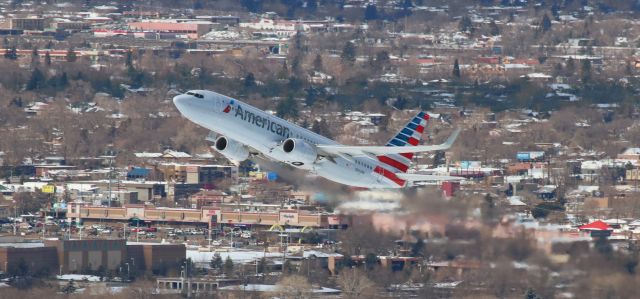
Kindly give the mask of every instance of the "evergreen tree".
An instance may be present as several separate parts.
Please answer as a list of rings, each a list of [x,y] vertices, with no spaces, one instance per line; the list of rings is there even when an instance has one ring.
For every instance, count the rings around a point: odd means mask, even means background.
[[[234,271],[234,264],[229,255],[225,260],[223,267],[223,273],[228,276],[232,276]]]
[[[61,91],[65,89],[68,85],[68,77],[66,72],[63,72],[61,75],[52,77],[47,81],[47,85],[57,91]]]
[[[540,299],[540,298],[532,288],[528,289],[525,295],[525,299]]]
[[[67,52],[67,58],[66,56],[67,62],[75,62],[77,60],[77,56],[73,48],[69,48]]]
[[[411,0],[404,0],[402,4],[402,9],[406,11],[410,9],[414,6]]]
[[[218,270],[222,269],[223,265],[223,261],[219,253],[216,252],[213,256],[210,262],[210,268],[213,269]]]
[[[384,70],[385,66],[389,63],[390,59],[389,53],[388,52],[383,50],[377,53],[376,52],[376,57],[374,63],[374,67],[378,70]]]
[[[582,67],[581,71],[582,75],[582,79],[583,83],[587,83],[591,78],[591,63],[589,59],[584,59],[582,62]]]
[[[312,13],[316,11],[318,6],[317,0],[307,0],[307,9]]]
[[[304,90],[306,91],[305,102],[306,106],[309,107],[313,106],[313,105],[317,99],[318,95],[318,91],[315,88],[311,87]]]
[[[294,42],[294,49],[295,49],[302,52],[306,52],[307,50],[306,46],[305,45],[305,37],[303,32],[299,30],[298,30],[295,35]]]
[[[422,252],[424,247],[424,243],[423,239],[419,238],[418,238],[411,248],[411,256],[417,257],[422,255]]]
[[[39,48],[35,47],[32,50],[31,59],[33,64],[37,64],[39,62],[39,58],[38,49]]]
[[[67,294],[74,294],[77,289],[73,280],[74,279],[70,280],[69,280],[67,284],[61,289],[62,293]]]
[[[367,21],[374,20],[378,18],[378,13],[377,8],[375,4],[368,4],[365,9],[364,16],[365,21]]]
[[[496,35],[500,35],[500,30],[498,26],[497,25],[493,19],[489,24],[490,30],[491,35],[496,36]]]
[[[313,62],[314,70],[318,71],[322,71],[323,67],[322,56],[319,54],[317,54]]]
[[[462,17],[458,25],[459,29],[459,31],[463,32],[467,32],[472,33],[473,31],[473,25],[471,19],[467,16],[466,15]]]
[[[4,57],[8,59],[15,60],[17,59],[17,50],[15,46],[10,47],[5,53]]]
[[[256,83],[254,74],[250,72],[245,77],[244,84],[245,88],[252,88],[256,86]]]
[[[565,69],[568,74],[573,74],[575,71],[575,63],[574,59],[570,57],[568,60],[567,60]]]
[[[297,106],[297,102],[295,100],[292,96],[290,96],[286,98],[286,99],[279,102],[276,108],[276,113],[278,117],[285,118],[289,117],[295,119],[298,117],[299,111]]]
[[[260,273],[265,273],[267,263],[265,258],[263,256],[258,263],[257,268],[257,272]]]
[[[260,0],[240,0],[240,4],[246,8],[249,12],[256,13],[262,10],[262,1]]]
[[[51,64],[51,58],[50,53],[48,50],[45,55],[45,64],[46,66],[50,66]]]
[[[286,59],[283,64],[282,68],[279,73],[278,75],[278,79],[285,80],[289,77],[289,72],[288,65],[286,61]]]
[[[599,236],[595,241],[594,246],[597,251],[601,254],[605,256],[610,257],[613,253],[613,248],[610,242],[607,237],[603,236]]]
[[[461,77],[461,73],[458,59],[455,59],[453,68],[453,72],[452,73],[455,78],[459,78]]]
[[[370,271],[378,264],[378,257],[373,253],[369,253],[365,255],[365,265],[367,270]]]
[[[37,90],[43,87],[45,82],[45,77],[43,73],[37,68],[35,68],[32,72],[31,76],[28,82],[27,81],[26,89],[29,90]]]
[[[127,51],[125,62],[126,67],[129,68],[133,68],[133,56],[131,51]]]
[[[548,15],[546,14],[542,17],[541,28],[542,32],[546,32],[550,30],[552,25],[551,21]]]
[[[333,137],[330,130],[329,126],[324,119],[319,120],[321,121],[317,121],[317,120],[313,122],[311,130],[316,133],[326,137],[328,138],[332,138]]]
[[[348,62],[352,63],[355,62],[356,58],[356,50],[355,46],[352,42],[348,41],[345,45],[342,51],[341,58],[344,62]]]

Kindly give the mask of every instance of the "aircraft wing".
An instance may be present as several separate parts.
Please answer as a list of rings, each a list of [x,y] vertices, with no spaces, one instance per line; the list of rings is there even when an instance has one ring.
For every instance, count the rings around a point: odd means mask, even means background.
[[[425,152],[441,150],[446,150],[450,148],[460,132],[460,128],[457,128],[444,143],[437,145],[426,145],[407,147],[381,146],[356,146],[334,145],[317,145],[317,148],[322,152],[329,155],[338,156],[346,154],[346,155],[357,156],[361,155],[374,156],[390,154],[397,154],[411,152],[409,153]]]
[[[404,173],[395,173],[396,176],[401,179],[414,182],[427,181],[461,181],[465,178],[453,176],[439,175],[412,174]]]

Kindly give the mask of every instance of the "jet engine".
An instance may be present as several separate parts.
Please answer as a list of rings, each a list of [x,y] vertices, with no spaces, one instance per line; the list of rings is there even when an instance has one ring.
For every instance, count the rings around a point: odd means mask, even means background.
[[[297,167],[301,168],[310,169],[316,160],[318,155],[316,150],[314,146],[308,143],[301,139],[297,139],[289,138],[284,141],[282,145],[282,149],[285,154],[285,162],[289,163]]]
[[[214,146],[216,150],[228,159],[234,162],[241,162],[247,159],[250,153],[244,145],[238,142],[228,138],[224,136],[220,136],[215,140],[215,144]]]

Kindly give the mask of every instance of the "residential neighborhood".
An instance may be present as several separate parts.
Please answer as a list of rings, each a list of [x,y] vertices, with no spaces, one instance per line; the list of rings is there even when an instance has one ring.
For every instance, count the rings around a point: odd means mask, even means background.
[[[636,298],[640,252],[640,76],[639,4],[633,1],[433,0],[360,1],[273,0],[211,1],[39,1],[9,0],[0,2],[0,252],[0,297],[121,298],[520,298]],[[196,90],[212,90],[347,146],[387,146],[416,115],[426,115],[427,125],[422,128],[420,145],[439,145],[458,129],[462,130],[450,149],[411,153],[403,173],[445,178],[431,181],[407,181],[403,189],[392,190],[348,187],[251,151],[245,161],[231,161],[214,145],[220,135],[188,120],[174,105],[173,98]],[[376,163],[382,158],[367,152]]]

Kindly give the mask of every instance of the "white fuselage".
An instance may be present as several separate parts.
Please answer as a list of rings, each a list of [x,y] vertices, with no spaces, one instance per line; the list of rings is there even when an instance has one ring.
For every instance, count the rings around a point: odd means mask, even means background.
[[[270,159],[277,161],[286,161],[285,153],[281,148],[281,144],[288,138],[300,139],[312,145],[335,145],[339,143],[303,128],[242,102],[214,92],[202,90],[195,90],[185,94],[176,96],[173,101],[180,113],[189,120],[207,129],[243,144],[248,148],[258,152]],[[378,173],[382,164],[371,157],[364,155],[351,157],[335,157],[331,159],[319,158],[311,165],[303,167],[312,173],[338,183],[355,187],[370,188],[401,188],[405,185],[404,181],[390,179]]]

